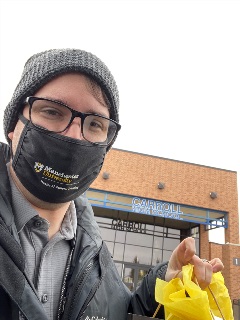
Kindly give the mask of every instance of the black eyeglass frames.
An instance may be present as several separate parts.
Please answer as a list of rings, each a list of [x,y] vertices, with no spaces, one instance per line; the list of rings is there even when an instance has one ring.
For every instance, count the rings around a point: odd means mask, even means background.
[[[29,116],[30,120],[34,126],[43,128],[56,133],[60,133],[65,131],[71,124],[75,117],[79,117],[81,120],[81,132],[84,139],[94,144],[105,145],[109,145],[114,139],[121,127],[121,125],[115,121],[111,119],[98,114],[90,113],[83,113],[75,110],[71,108],[67,105],[61,102],[49,99],[31,96],[27,97],[25,102],[29,105]]]

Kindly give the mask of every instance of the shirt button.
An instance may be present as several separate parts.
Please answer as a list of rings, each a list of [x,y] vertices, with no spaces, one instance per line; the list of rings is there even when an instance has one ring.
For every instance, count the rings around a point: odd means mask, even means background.
[[[41,298],[42,303],[46,303],[48,300],[48,295],[47,294],[43,294]]]
[[[43,222],[41,221],[43,220],[36,220],[34,224],[36,228],[42,227],[41,226]]]

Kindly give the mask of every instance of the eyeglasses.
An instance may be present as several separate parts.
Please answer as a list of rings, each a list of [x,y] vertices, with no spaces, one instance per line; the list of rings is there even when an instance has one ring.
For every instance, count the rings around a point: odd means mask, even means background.
[[[30,107],[29,110],[29,116],[30,120],[34,126],[43,128],[52,132],[59,133],[63,132],[70,126],[75,117],[80,117],[81,121],[81,132],[84,139],[94,144],[108,146],[114,139],[121,127],[122,126],[113,120],[98,114],[88,113],[83,113],[72,109],[68,106],[60,102],[48,99],[36,97],[30,97],[26,98],[26,103],[28,103]]]

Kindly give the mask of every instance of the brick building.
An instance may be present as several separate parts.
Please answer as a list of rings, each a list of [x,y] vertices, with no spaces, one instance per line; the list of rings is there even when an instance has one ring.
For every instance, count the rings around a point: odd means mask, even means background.
[[[112,149],[107,155],[101,172],[88,191],[87,195],[94,208],[95,215],[100,227],[103,236],[112,254],[119,272],[127,286],[133,291],[149,268],[159,262],[168,260],[171,252],[181,240],[188,236],[195,237],[197,245],[197,252],[200,257],[210,260],[214,257],[220,257],[225,266],[223,274],[231,299],[240,299],[240,257],[237,176],[235,171],[226,170],[136,153],[117,149]],[[210,230],[220,226],[224,228],[225,236],[225,244],[220,244],[213,242],[209,242],[208,234]]]

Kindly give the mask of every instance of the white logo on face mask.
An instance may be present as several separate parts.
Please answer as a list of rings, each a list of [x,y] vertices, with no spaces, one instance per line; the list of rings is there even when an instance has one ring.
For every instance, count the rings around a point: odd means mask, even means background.
[[[44,167],[44,171],[59,177],[67,179],[76,179],[80,176],[78,175],[67,175],[63,173],[60,173],[52,168],[53,167],[50,167],[39,162],[35,162],[34,167],[35,171],[38,173],[42,171]]]
[[[44,167],[44,165],[39,162],[35,162],[34,168],[36,172],[38,172],[42,171],[42,170]]]

